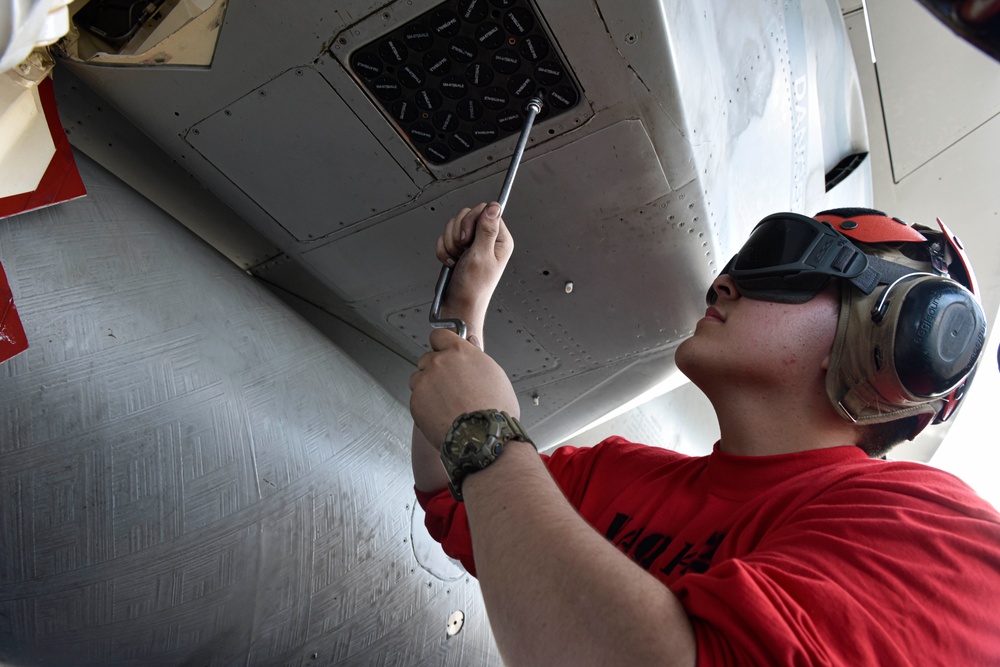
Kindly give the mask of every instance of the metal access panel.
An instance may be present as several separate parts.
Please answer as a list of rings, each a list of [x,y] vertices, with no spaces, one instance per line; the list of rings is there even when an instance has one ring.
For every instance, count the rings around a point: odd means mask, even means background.
[[[867,4],[874,45],[879,86],[891,158],[894,181],[898,183],[1000,113],[1000,69],[995,61],[972,45],[955,37],[931,14],[918,3],[907,0],[884,0]]]
[[[525,0],[448,0],[407,21],[385,12],[359,24],[335,41],[330,53],[341,59],[352,49],[344,64],[380,110],[422,160],[430,166],[449,164],[467,155],[477,154],[480,166],[489,163],[484,150],[519,131],[524,122],[526,101],[534,95],[545,100],[538,121],[565,114],[578,106],[584,96],[535,6]]]
[[[323,77],[309,66],[291,69],[193,126],[186,136],[187,141],[299,241],[307,241],[344,228],[409,201],[419,193],[417,186]],[[296,174],[296,180],[288,187],[288,174]],[[370,197],[377,186],[379,197]]]

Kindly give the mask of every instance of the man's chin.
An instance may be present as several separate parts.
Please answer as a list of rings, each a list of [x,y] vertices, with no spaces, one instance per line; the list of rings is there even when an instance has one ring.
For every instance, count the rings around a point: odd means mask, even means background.
[[[693,343],[693,337],[689,337],[679,344],[675,351],[674,360],[677,369],[690,379],[693,379],[691,373],[692,365],[697,366],[696,361],[696,353],[691,347],[697,343]]]

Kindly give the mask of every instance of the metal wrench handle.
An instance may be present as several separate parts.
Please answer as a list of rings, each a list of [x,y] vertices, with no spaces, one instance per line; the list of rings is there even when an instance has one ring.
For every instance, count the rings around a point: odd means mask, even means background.
[[[535,119],[542,107],[542,100],[537,96],[530,99],[527,104],[527,116],[521,132],[499,196],[497,200],[502,214],[504,209],[531,130]],[[441,303],[447,290],[453,268],[445,265],[440,272],[435,289],[435,293],[429,316],[430,325],[434,328],[453,328],[460,337],[467,339],[467,326],[460,318],[440,319]]]

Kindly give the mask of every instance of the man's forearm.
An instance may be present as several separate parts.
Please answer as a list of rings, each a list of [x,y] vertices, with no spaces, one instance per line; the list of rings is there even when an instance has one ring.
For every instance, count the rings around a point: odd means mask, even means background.
[[[487,310],[493,293],[513,249],[513,240],[500,216],[499,204],[484,202],[472,208],[465,208],[446,223],[444,232],[437,240],[435,251],[438,260],[454,269],[446,298],[440,311],[444,318],[459,318],[467,325],[467,341],[484,352],[484,329]],[[454,400],[448,401],[440,387],[434,386],[415,401],[411,395],[411,412],[424,430],[413,427],[411,453],[415,485],[421,491],[435,491],[445,487],[448,480],[439,458],[439,447],[453,419],[470,410],[495,407],[492,393],[470,406]],[[459,398],[468,397],[470,384],[457,381],[465,369],[451,366],[442,376],[450,389],[458,388]],[[427,354],[418,362],[418,372],[411,376],[411,391],[418,383],[420,363],[432,368],[431,358],[439,355]],[[514,400],[505,408],[512,414],[516,413],[516,399],[511,388],[506,398]],[[508,388],[509,382],[504,375],[499,382],[501,392]]]
[[[449,479],[440,460],[440,443],[431,444],[419,429],[414,425],[411,438],[411,462],[416,488],[422,491],[435,491],[445,488]],[[485,313],[480,314],[468,311],[448,311],[442,308],[442,317],[447,318],[459,317],[467,324],[467,340],[477,346],[480,350],[484,350],[483,335]]]
[[[666,587],[627,558],[583,520],[569,504],[530,445],[514,441],[491,467],[468,477],[463,485],[477,568],[492,627],[502,655],[508,665],[694,665],[695,643],[690,623],[679,601]]]
[[[440,459],[439,449],[428,442],[419,429],[414,425],[411,438],[411,461],[415,485],[418,490],[428,492],[440,490],[446,487],[448,478]]]

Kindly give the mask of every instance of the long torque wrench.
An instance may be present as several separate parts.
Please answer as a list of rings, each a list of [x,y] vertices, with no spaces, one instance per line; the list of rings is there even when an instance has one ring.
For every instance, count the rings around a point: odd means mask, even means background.
[[[501,216],[504,209],[534,121],[542,106],[541,97],[531,97],[527,104],[527,116],[522,129],[497,202],[501,208]],[[453,328],[462,339],[467,339],[467,327],[464,321],[458,318],[444,319],[440,317],[441,303],[447,290],[453,269],[445,264],[440,272],[435,289],[435,293],[429,316],[430,325],[434,328]]]

